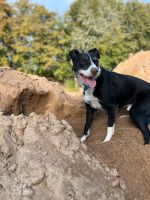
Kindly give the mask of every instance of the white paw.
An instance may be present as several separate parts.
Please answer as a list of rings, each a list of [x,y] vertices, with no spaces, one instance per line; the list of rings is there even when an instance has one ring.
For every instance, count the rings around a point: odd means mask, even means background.
[[[101,143],[105,143],[111,141],[106,139]]]
[[[87,138],[85,134],[84,136],[82,136],[80,140],[81,140],[82,144],[86,139]]]
[[[127,105],[127,111],[131,111],[130,110],[132,106],[132,104],[128,104],[130,105]]]

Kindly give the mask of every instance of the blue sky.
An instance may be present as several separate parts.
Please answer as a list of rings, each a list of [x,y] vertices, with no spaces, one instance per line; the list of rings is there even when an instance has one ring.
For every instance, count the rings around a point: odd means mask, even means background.
[[[70,4],[75,0],[29,0],[32,2],[37,3],[43,5],[48,9],[51,11],[54,11],[62,15],[63,14],[68,10],[66,9],[69,9]],[[7,0],[7,2],[11,3],[15,2],[15,0]]]
[[[51,11],[54,11],[62,15],[63,14],[67,11],[69,7],[74,0],[31,0],[32,2],[37,3],[43,5],[48,9]],[[10,3],[12,3],[16,0],[6,0]],[[140,0],[144,2],[149,2],[150,4],[150,0]]]

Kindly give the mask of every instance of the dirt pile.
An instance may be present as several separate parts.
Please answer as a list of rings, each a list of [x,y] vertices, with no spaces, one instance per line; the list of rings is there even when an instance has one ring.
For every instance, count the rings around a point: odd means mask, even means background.
[[[75,107],[75,105],[77,105],[75,98],[74,97],[73,101],[65,94],[63,89],[58,83],[48,82],[46,78],[41,78],[37,76],[29,75],[12,70],[6,69],[0,69],[0,110],[4,112],[4,114],[10,114],[12,113],[16,115],[22,113],[26,115],[30,114],[32,112],[36,112],[37,114],[41,113],[45,113],[50,111],[56,114],[61,117],[62,113],[65,113],[66,117],[70,112],[69,108],[71,107]],[[67,112],[67,108],[68,106],[68,110]]]
[[[0,164],[0,200],[16,200],[21,199],[25,200],[36,199],[62,200],[81,199],[104,199],[124,199],[123,191],[125,186],[116,169],[111,169],[106,165],[102,164],[88,153],[86,145],[80,143],[80,141],[76,136],[71,126],[64,120],[58,120],[53,114],[45,114],[51,112],[61,118],[69,118],[78,114],[83,110],[83,104],[74,97],[67,96],[61,87],[56,83],[49,82],[44,78],[40,78],[36,76],[31,76],[11,70],[5,69],[1,69],[0,74],[0,95],[1,99],[0,104]]]
[[[150,82],[150,51],[141,51],[135,54],[130,54],[128,59],[125,61],[120,63],[114,70],[116,72],[124,74],[132,75],[136,77],[140,78],[149,82]]]
[[[88,154],[85,145],[80,143],[80,141],[76,136],[71,126],[64,120],[58,121],[55,116],[51,114],[47,115],[37,115],[33,113],[28,116],[21,115],[15,116],[13,114],[9,116],[5,116],[0,112],[0,127],[1,125],[0,137],[0,200],[17,200],[21,199],[26,200],[68,200],[74,199],[81,200],[81,199],[86,200],[101,199],[103,200],[108,199],[112,200],[116,199],[120,200],[124,199],[123,191],[124,187],[123,181],[118,176],[116,169],[110,169],[105,165],[100,164],[100,162]]]
[[[26,75],[22,73],[11,70],[7,70],[1,69],[0,74],[0,123],[1,127],[0,132],[0,199],[18,199],[23,198],[23,200],[32,199],[51,199],[90,199],[94,200],[113,199],[123,199],[123,191],[126,200],[149,200],[150,170],[149,171],[150,161],[150,146],[144,146],[142,136],[138,129],[133,125],[129,118],[119,118],[128,111],[122,110],[118,112],[115,134],[110,142],[103,144],[102,141],[104,139],[107,125],[107,117],[105,111],[100,111],[95,114],[91,134],[86,143],[87,147],[81,144],[76,136],[80,137],[83,130],[85,119],[85,113],[84,104],[82,101],[82,96],[71,96],[64,93],[63,88],[56,83],[49,82],[44,78]],[[53,113],[54,115],[48,114]]]

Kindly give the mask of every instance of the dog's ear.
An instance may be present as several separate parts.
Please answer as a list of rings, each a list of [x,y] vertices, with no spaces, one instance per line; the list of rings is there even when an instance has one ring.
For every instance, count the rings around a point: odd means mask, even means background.
[[[100,54],[98,49],[96,48],[94,48],[88,51],[88,53],[89,53],[96,57],[96,58],[100,58]]]
[[[67,61],[74,60],[76,57],[77,59],[78,54],[79,56],[79,51],[75,49],[74,49],[70,51],[67,57]]]

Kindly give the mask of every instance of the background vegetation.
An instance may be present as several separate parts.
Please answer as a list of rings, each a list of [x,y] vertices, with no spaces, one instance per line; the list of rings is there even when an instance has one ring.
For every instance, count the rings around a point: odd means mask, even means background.
[[[70,64],[66,62],[66,55],[70,49],[77,48],[87,50],[96,46],[100,51],[101,55],[101,64],[108,69],[112,69],[114,67],[121,61],[128,57],[128,54],[136,52],[142,49],[145,50],[150,49],[150,4],[142,3],[138,1],[129,1],[125,4],[123,0],[76,0],[71,6],[68,12],[62,17],[58,16],[56,13],[48,11],[45,7],[35,4],[34,4],[27,0],[19,0],[11,6],[4,0],[0,0],[0,66],[6,66],[23,71],[27,73],[31,73],[52,78],[52,79],[63,82],[72,77],[72,74]]]

